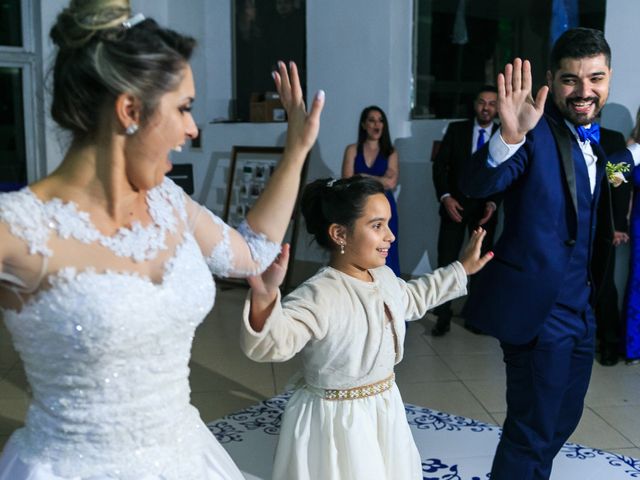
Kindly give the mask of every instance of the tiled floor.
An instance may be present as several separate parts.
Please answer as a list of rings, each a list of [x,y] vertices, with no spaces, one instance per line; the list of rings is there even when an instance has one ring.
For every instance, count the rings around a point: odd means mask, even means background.
[[[408,330],[405,358],[396,371],[399,388],[406,402],[498,424],[503,421],[505,414],[504,386],[505,380],[500,350],[497,341],[489,337],[475,335],[454,324],[450,333],[438,339],[425,334],[423,322],[412,322]],[[239,349],[237,338],[244,290],[236,288],[219,291],[215,309],[198,329],[193,349],[191,371],[192,400],[201,412],[203,420],[210,421],[281,392],[298,365],[296,359],[280,364],[257,364],[247,359]],[[640,459],[640,366],[627,366],[623,362],[614,367],[605,367],[595,364],[582,421],[570,441],[635,457]],[[13,430],[21,425],[27,405],[28,391],[20,362],[11,346],[6,329],[0,326],[0,449]],[[431,321],[423,321],[430,331]]]

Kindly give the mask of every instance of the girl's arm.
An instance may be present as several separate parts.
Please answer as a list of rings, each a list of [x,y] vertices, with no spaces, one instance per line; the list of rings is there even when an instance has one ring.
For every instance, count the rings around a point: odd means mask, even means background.
[[[445,267],[439,268],[432,273],[424,275],[405,284],[403,280],[397,279],[404,285],[405,295],[405,317],[409,320],[415,320],[423,317],[426,311],[448,301],[466,294],[467,276],[477,272],[493,257],[493,253],[489,252],[481,257],[481,246],[486,233],[482,228],[478,228],[473,233],[459,261],[453,263]]]
[[[274,306],[279,297],[279,288],[283,281],[286,275],[290,251],[290,244],[284,244],[281,252],[273,263],[259,276],[251,276],[246,279],[251,287],[250,298],[249,323],[252,329],[256,332],[262,332],[267,318],[271,315]]]
[[[328,330],[328,320],[331,314],[331,305],[326,303],[337,296],[327,291],[331,286],[303,285],[290,294],[281,302],[279,286],[285,278],[289,256],[289,246],[284,244],[282,252],[273,264],[261,275],[248,278],[251,289],[245,302],[241,335],[241,347],[248,357],[259,362],[275,362],[288,360],[301,350],[311,339],[324,339]]]

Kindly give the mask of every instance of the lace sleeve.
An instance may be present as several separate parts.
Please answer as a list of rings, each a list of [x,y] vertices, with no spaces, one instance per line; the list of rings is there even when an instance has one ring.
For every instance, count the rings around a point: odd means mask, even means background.
[[[254,232],[245,221],[236,230],[230,227],[214,214],[204,207],[197,204],[197,211],[189,212],[191,229],[204,255],[211,272],[221,277],[244,277],[261,273],[271,264],[280,251],[281,245],[271,241],[263,234]]]
[[[34,292],[38,287],[47,269],[49,257],[53,254],[47,245],[50,233],[41,205],[37,200],[27,189],[0,195],[0,287],[10,290],[22,301],[22,294],[29,294]]]

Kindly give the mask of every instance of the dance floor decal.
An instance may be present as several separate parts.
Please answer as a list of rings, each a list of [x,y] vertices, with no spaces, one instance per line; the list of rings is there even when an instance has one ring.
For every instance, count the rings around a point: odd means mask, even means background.
[[[494,425],[417,406],[405,404],[407,418],[422,457],[423,480],[488,480],[492,458],[500,433],[500,428]],[[208,427],[242,470],[252,479],[270,479],[272,461],[280,428],[281,417],[290,394],[285,393],[210,423]],[[567,442],[555,459],[551,480],[607,480],[640,479],[640,460]]]

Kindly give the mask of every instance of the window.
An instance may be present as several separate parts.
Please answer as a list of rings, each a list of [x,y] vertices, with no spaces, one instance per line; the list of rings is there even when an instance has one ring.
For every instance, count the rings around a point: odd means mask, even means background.
[[[22,38],[21,9],[20,0],[0,0],[0,45],[19,47],[23,45]]]
[[[496,75],[516,56],[529,59],[533,64],[534,85],[536,89],[544,84],[550,45],[551,20],[564,14],[570,19],[573,13],[579,26],[604,29],[605,0],[414,0],[414,100],[412,114],[414,118],[463,118],[471,115],[473,98],[480,87],[485,84],[495,84]]]
[[[305,0],[234,0],[235,18],[234,26],[235,68],[235,116],[238,121],[250,121],[250,105],[252,101],[265,100],[265,94],[275,90],[270,72],[274,70],[278,60],[295,61],[298,67],[302,88],[306,88],[306,15]],[[270,120],[284,120],[279,118],[271,118]],[[267,95],[266,100],[274,100]]]
[[[24,113],[22,93],[22,69],[14,68],[0,67],[0,159],[0,191],[18,188],[27,183],[24,125]]]
[[[42,97],[34,94],[41,91],[36,73],[37,61],[34,36],[35,30],[32,0],[0,0],[0,191],[14,190],[38,178],[40,172],[39,149],[42,115],[38,113],[37,102]]]

